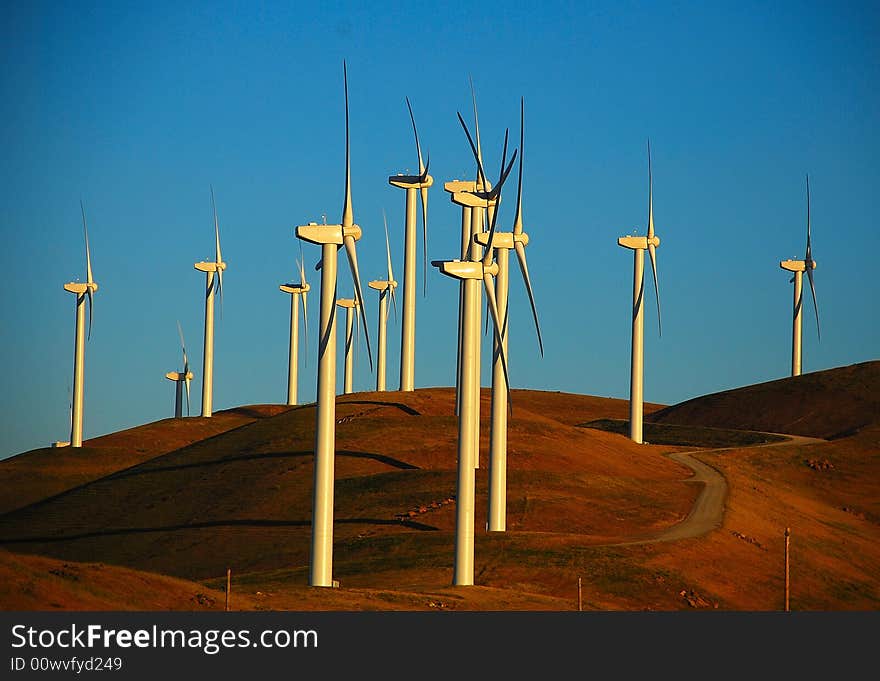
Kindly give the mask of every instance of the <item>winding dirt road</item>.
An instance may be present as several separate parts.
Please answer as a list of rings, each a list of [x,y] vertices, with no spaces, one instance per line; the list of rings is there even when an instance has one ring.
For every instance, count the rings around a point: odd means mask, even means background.
[[[695,473],[688,481],[702,484],[703,486],[689,514],[683,521],[652,537],[638,540],[615,543],[609,546],[626,546],[673,541],[702,536],[722,526],[728,487],[726,479],[717,469],[697,459],[689,453],[683,452],[669,453],[668,457],[690,468]],[[771,433],[783,437],[785,441],[753,445],[754,447],[787,446],[818,444],[828,442],[822,439],[796,435]],[[745,447],[725,447],[698,451],[693,453],[716,453],[741,449]]]

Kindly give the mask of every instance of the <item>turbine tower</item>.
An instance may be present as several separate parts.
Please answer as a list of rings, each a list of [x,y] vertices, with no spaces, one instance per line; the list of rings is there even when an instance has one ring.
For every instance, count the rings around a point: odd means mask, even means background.
[[[383,210],[383,219],[385,228],[387,263],[387,279],[370,281],[368,286],[379,292],[379,311],[377,345],[377,369],[376,390],[380,392],[386,390],[386,372],[387,326],[388,296],[393,302],[396,315],[395,290],[398,284],[393,275],[390,247],[386,217]]]
[[[491,244],[485,232],[475,235],[475,241],[494,251],[498,270],[495,279],[495,294],[498,316],[504,326],[496,331],[493,353],[491,408],[488,522],[488,531],[502,532],[506,530],[507,421],[509,400],[505,361],[508,354],[508,339],[509,255],[511,250],[515,250],[533,314],[540,352],[543,358],[543,345],[536,307],[525,254],[525,247],[530,241],[523,229],[522,212],[522,199],[524,103],[521,98],[521,121],[516,212],[512,232],[495,232]]]
[[[428,173],[429,162],[423,162],[415,120],[408,97],[405,100],[409,111],[415,138],[418,160],[419,174],[410,176],[401,174],[389,176],[390,185],[406,190],[406,209],[404,253],[403,304],[401,332],[400,375],[399,390],[404,391],[414,391],[415,356],[415,310],[416,288],[416,192],[420,194],[422,208],[424,276],[423,295],[426,291],[427,267],[427,210],[428,188],[432,186],[434,180]]]
[[[474,585],[474,521],[475,465],[479,450],[479,380],[473,366],[480,352],[479,320],[475,313],[479,311],[479,281],[484,285],[491,314],[495,323],[496,339],[503,348],[496,331],[503,327],[499,319],[492,277],[498,273],[498,264],[491,262],[493,251],[489,248],[482,259],[474,257],[465,260],[431,261],[443,275],[464,281],[464,295],[461,301],[461,369],[458,375],[460,400],[459,419],[455,554],[453,585]],[[453,200],[461,206],[470,203],[472,208],[478,204],[484,208],[491,202],[500,200],[500,190],[515,161],[516,151],[506,169],[507,134],[505,141],[499,180],[491,192],[465,192],[453,194]],[[476,158],[477,151],[466,125],[459,113],[459,120],[464,129]],[[492,244],[497,210],[493,215],[487,242]],[[479,163],[479,171],[485,187],[485,176]],[[506,358],[502,357],[504,363],[506,376]]]
[[[283,284],[279,286],[280,291],[289,294],[291,298],[290,319],[289,360],[287,405],[297,405],[298,376],[298,345],[299,323],[299,300],[302,303],[307,354],[308,350],[308,329],[307,306],[307,295],[310,290],[310,286],[306,280],[303,259],[301,250],[300,258],[297,262],[300,278],[300,282]]]
[[[355,348],[354,343],[354,319],[357,315],[356,309],[358,305],[357,299],[350,298],[348,299],[339,299],[335,302],[337,306],[346,310],[346,331],[344,353],[344,369],[343,394],[351,394],[353,391],[353,360]]]
[[[88,335],[90,339],[92,320],[93,295],[98,289],[98,285],[94,280],[91,266],[89,242],[84,207],[81,200],[81,207],[86,253],[87,279],[86,283],[74,282],[65,283],[63,287],[65,291],[72,293],[76,296],[76,309],[72,411],[71,423],[70,446],[75,447],[82,447],[83,427],[84,379],[84,364],[86,335],[85,326],[85,302],[87,297],[89,310]]]
[[[310,577],[309,585],[329,587],[334,585],[332,577],[333,509],[334,490],[336,370],[335,314],[337,279],[337,253],[339,248],[345,247],[364,326],[369,360],[372,368],[372,360],[357,261],[356,242],[362,235],[361,228],[354,223],[351,196],[349,122],[347,68],[343,61],[345,104],[345,177],[344,200],[341,224],[331,225],[312,223],[295,227],[297,238],[320,246],[322,250],[316,422]]]
[[[193,378],[193,374],[190,370],[187,357],[182,329],[179,320],[177,324],[181,343],[183,358],[183,370],[179,372],[177,371],[172,371],[165,374],[166,378],[175,382],[175,418],[182,418],[182,408],[184,387],[185,387],[187,416],[189,416],[190,410],[190,383]]]
[[[219,231],[219,225],[214,197],[213,187],[211,187],[211,194],[215,231],[215,260],[198,262],[193,265],[196,270],[206,273],[205,316],[203,358],[201,417],[212,417],[213,383],[213,356],[214,312],[215,284],[222,308],[222,274],[228,265],[222,260],[221,253]]]
[[[634,256],[631,363],[630,408],[630,437],[635,443],[643,444],[643,390],[644,314],[644,251],[648,251],[651,262],[658,313],[658,331],[662,334],[660,318],[660,303],[656,264],[656,249],[661,242],[654,232],[652,197],[652,174],[650,144],[648,139],[648,171],[649,177],[648,228],[646,237],[628,236],[618,238],[618,245],[633,250]]]
[[[814,284],[813,271],[818,265],[812,257],[810,227],[810,197],[809,178],[807,174],[806,179],[807,207],[807,231],[806,252],[803,260],[786,260],[780,262],[780,268],[794,273],[790,281],[794,286],[793,324],[792,341],[792,363],[791,376],[801,376],[802,364],[802,311],[803,295],[802,286],[803,274],[806,270],[808,278],[815,311],[817,328],[817,336],[820,340],[819,316]]]

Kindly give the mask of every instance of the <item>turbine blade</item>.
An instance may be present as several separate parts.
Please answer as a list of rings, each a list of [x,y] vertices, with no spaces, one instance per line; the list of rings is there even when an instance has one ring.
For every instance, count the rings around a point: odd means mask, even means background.
[[[479,178],[485,188],[486,185],[485,171],[484,172],[480,154],[473,140],[465,122],[460,113],[461,112],[457,112],[458,118],[462,127],[463,127],[474,156],[477,162]]]
[[[510,393],[510,386],[506,354],[504,350],[503,339],[501,331],[502,327],[498,311],[494,285],[492,276],[484,273],[483,280],[489,310],[493,320],[493,324],[495,340],[498,346],[503,370],[508,399],[508,408],[512,413],[512,403]]]
[[[216,275],[217,281],[217,293],[220,303],[221,320],[223,307],[222,300],[223,291],[222,282],[222,269],[220,265],[222,261],[219,232],[219,223],[216,206],[213,187],[211,184],[211,196],[215,230],[215,261],[217,265]]]
[[[543,358],[544,352],[542,338],[538,317],[537,309],[535,301],[526,259],[525,249],[522,243],[518,241],[514,244],[517,257],[531,306],[534,321],[541,355]]]
[[[383,207],[383,220],[385,232],[386,242],[387,270],[387,278],[389,282],[394,281],[393,273],[389,237],[386,214]]]
[[[813,300],[816,317],[817,329],[817,336],[821,339],[819,321],[819,316],[814,284],[814,280],[812,271],[812,267],[807,268],[808,279],[810,284],[811,294]]]
[[[813,263],[811,247],[811,231],[810,208],[810,197],[809,176],[807,173],[806,178],[807,206],[807,237],[805,257],[805,268],[808,276],[814,308],[816,316],[817,328],[817,336],[821,339],[819,321],[819,316],[815,290],[813,272]]]
[[[308,341],[308,326],[307,303],[307,292],[304,291],[301,295],[301,300],[303,312],[303,323],[305,343],[306,365],[308,361],[309,346]]]
[[[83,223],[86,252],[87,268],[87,284],[94,284],[90,257],[90,250],[88,237],[87,226],[83,203],[81,199],[81,208]],[[93,292],[90,285],[86,290],[88,301],[88,310],[89,314],[88,329],[88,338],[90,339],[93,311]]]
[[[410,101],[409,101],[408,96],[405,98],[411,120],[414,133],[417,151],[419,168],[419,173],[422,178],[421,182],[424,181],[425,167],[423,163],[419,140],[417,129]]]
[[[300,257],[298,262],[298,266],[300,277],[300,285],[304,287],[307,284],[304,266],[304,257],[302,247],[302,241],[298,239],[299,243]]]
[[[389,286],[389,294],[391,299],[394,316],[395,321],[397,321],[396,295],[395,290],[396,286]]]
[[[658,313],[658,332],[662,337],[662,330],[661,313],[659,291],[659,282],[657,273],[656,258],[656,248],[653,244],[649,244],[648,249],[651,263]]]
[[[345,60],[343,62],[344,74],[345,114],[345,191],[342,224],[350,227],[353,223],[353,215],[351,195],[350,170],[350,138],[349,115],[349,102],[347,78],[347,68]]]
[[[479,125],[475,90],[472,77],[469,75],[469,79],[471,91],[475,122],[476,146],[476,154],[479,168],[482,164],[482,155],[481,150]],[[481,175],[485,184],[485,176],[481,171]]]
[[[191,415],[190,414],[190,379],[187,377],[185,377],[185,388],[186,396],[187,412],[187,416]]]
[[[364,301],[358,267],[355,241],[352,236],[344,236],[344,243],[348,257],[350,267],[353,281],[355,286],[356,299],[364,325],[364,333],[366,340],[371,372],[373,367],[372,360],[372,355],[368,329],[366,322]]]
[[[647,238],[650,239],[654,237],[653,211],[652,204],[652,167],[650,147],[650,141],[649,138],[647,143],[648,155],[649,190],[648,231]]]
[[[521,234],[523,231],[522,218],[522,187],[523,169],[524,125],[524,98],[521,97],[521,119],[520,134],[519,157],[518,180],[516,207],[516,211],[513,226],[513,234]]]
[[[427,273],[428,269],[427,262],[427,213],[428,191],[427,187],[420,188],[420,195],[422,211],[423,225],[423,297],[426,296],[427,284]],[[427,165],[424,174],[427,175]]]

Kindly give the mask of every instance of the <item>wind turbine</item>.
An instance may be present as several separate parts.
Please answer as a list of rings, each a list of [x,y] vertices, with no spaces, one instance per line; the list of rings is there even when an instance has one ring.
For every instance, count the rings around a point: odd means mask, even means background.
[[[87,279],[86,283],[74,282],[65,283],[63,287],[65,291],[72,293],[76,296],[76,310],[73,389],[70,446],[75,447],[82,447],[83,425],[84,377],[84,361],[86,336],[85,327],[85,301],[88,297],[89,316],[88,329],[88,337],[90,338],[92,319],[93,295],[98,289],[98,285],[93,278],[86,220],[83,205],[81,200],[81,207],[86,253]]]
[[[307,294],[310,290],[310,286],[306,280],[302,251],[301,249],[300,258],[297,262],[300,278],[300,282],[283,284],[279,286],[280,291],[291,295],[291,299],[288,386],[287,405],[297,405],[298,376],[297,375],[298,365],[299,299],[302,303],[306,345],[306,352],[308,352],[308,329],[307,306]]]
[[[806,270],[809,282],[816,316],[817,336],[820,340],[819,316],[814,284],[813,271],[817,266],[816,261],[812,258],[810,224],[810,198],[809,177],[807,174],[806,179],[807,207],[807,235],[805,256],[803,260],[786,260],[780,262],[780,268],[794,273],[790,281],[794,286],[793,326],[792,341],[792,363],[791,376],[801,376],[802,362],[802,309],[803,297],[802,286],[803,274]]]
[[[474,116],[476,143],[476,179],[472,181],[453,180],[445,183],[444,188],[450,195],[451,201],[461,207],[461,259],[480,259],[482,251],[480,244],[475,240],[475,236],[483,231],[486,219],[486,213],[494,211],[496,203],[495,199],[479,202],[465,194],[475,192],[490,192],[491,185],[481,172],[482,158],[478,113],[473,80],[469,78]],[[463,280],[459,288],[459,338],[462,337],[464,289]],[[476,300],[471,303],[477,307],[471,314],[475,315],[477,326],[480,327],[481,303],[481,294],[478,289]],[[477,357],[470,369],[476,373],[476,382],[480,383],[480,357]],[[458,416],[460,405],[460,388],[461,382],[457,380],[455,412]],[[462,364],[461,355],[463,349],[459,346],[457,353],[456,372],[460,374]],[[479,467],[478,455],[474,466]]]
[[[399,390],[404,391],[414,391],[415,354],[415,310],[416,288],[416,192],[420,194],[422,210],[424,275],[423,296],[426,291],[427,271],[427,209],[428,189],[433,185],[433,179],[428,173],[429,162],[423,163],[416,125],[410,102],[407,96],[406,101],[414,133],[418,158],[419,175],[398,174],[389,177],[389,183],[393,186],[406,190],[406,208],[404,251],[404,267]]]
[[[652,197],[652,173],[650,143],[648,139],[648,172],[649,176],[648,227],[646,237],[628,236],[618,238],[618,245],[634,251],[634,265],[632,321],[631,372],[630,399],[630,437],[635,443],[643,444],[643,402],[644,302],[644,251],[648,250],[651,262],[658,312],[658,331],[662,335],[660,316],[660,303],[656,264],[656,249],[661,242],[654,232]]]
[[[198,262],[193,265],[195,269],[206,273],[205,315],[202,384],[202,398],[201,415],[205,417],[212,417],[213,379],[213,333],[215,285],[220,301],[222,313],[222,274],[228,265],[222,260],[221,253],[219,231],[219,225],[214,197],[213,187],[211,187],[211,194],[215,231],[215,260]]]
[[[379,306],[377,364],[377,372],[376,391],[386,391],[386,352],[387,344],[386,340],[388,301],[388,297],[395,303],[395,290],[398,284],[393,275],[390,247],[387,224],[387,220],[383,210],[383,219],[385,228],[387,263],[387,279],[370,281],[367,286],[379,291]]]
[[[190,410],[190,382],[193,378],[193,374],[190,370],[187,357],[184,338],[179,320],[177,324],[181,343],[183,358],[183,372],[174,371],[166,373],[165,377],[170,380],[175,382],[176,386],[175,397],[175,418],[182,418],[182,413],[183,391],[185,385],[186,398],[187,416],[189,416]]]
[[[498,271],[498,265],[492,261],[493,251],[489,248],[481,259],[471,252],[471,257],[465,260],[431,261],[443,275],[464,281],[464,295],[461,300],[460,313],[462,321],[459,345],[461,349],[461,369],[458,375],[460,400],[459,417],[455,555],[453,585],[474,585],[474,521],[475,465],[479,450],[479,376],[474,370],[474,364],[480,353],[479,312],[479,281],[483,282],[496,330],[503,328],[499,318],[492,278]],[[515,161],[516,151],[506,169],[507,135],[505,141],[499,180],[490,192],[463,192],[453,194],[453,201],[462,205],[487,207],[490,202],[497,202],[500,198],[500,191]],[[476,158],[477,151],[466,125],[459,113],[459,120],[464,129]],[[493,214],[487,242],[493,243],[497,210]],[[479,162],[479,171],[485,187],[485,175]]]
[[[343,394],[351,394],[353,391],[353,360],[355,348],[353,331],[354,329],[354,320],[357,316],[356,308],[359,306],[356,298],[349,298],[347,299],[337,299],[336,306],[346,309],[346,331],[344,353],[344,383]]]
[[[372,360],[357,261],[356,242],[362,235],[362,229],[353,222],[350,175],[349,111],[348,102],[347,68],[343,61],[345,102],[345,178],[344,201],[341,224],[331,225],[311,223],[296,227],[296,236],[300,239],[318,245],[322,248],[316,422],[316,428],[310,578],[310,586],[335,586],[332,577],[333,502],[334,496],[336,348],[334,323],[336,303],[338,248],[345,247],[364,326],[369,360],[372,368]]]
[[[495,231],[491,243],[486,232],[477,233],[474,238],[476,242],[494,251],[498,271],[495,277],[495,297],[498,316],[503,326],[496,331],[493,354],[491,406],[489,484],[488,531],[506,531],[507,422],[509,399],[505,359],[508,355],[508,331],[509,255],[511,250],[515,250],[533,314],[540,352],[543,358],[543,345],[536,307],[525,254],[525,247],[529,242],[528,234],[523,231],[522,210],[522,193],[524,126],[524,102],[521,98],[521,121],[516,212],[512,232],[501,232]]]

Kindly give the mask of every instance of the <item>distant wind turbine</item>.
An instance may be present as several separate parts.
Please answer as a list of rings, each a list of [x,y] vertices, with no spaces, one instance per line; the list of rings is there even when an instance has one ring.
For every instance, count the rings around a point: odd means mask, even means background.
[[[383,210],[383,218],[385,230],[387,263],[387,278],[383,280],[375,280],[368,283],[369,287],[379,291],[379,311],[377,349],[377,372],[376,391],[386,391],[386,373],[388,298],[395,302],[395,290],[398,284],[393,275],[389,236],[386,217]]]
[[[228,264],[222,260],[221,253],[219,231],[219,224],[214,196],[213,187],[211,187],[211,194],[215,231],[215,260],[198,262],[194,264],[195,269],[206,273],[205,316],[203,358],[202,387],[202,399],[201,416],[206,417],[212,416],[213,385],[213,362],[214,308],[215,286],[220,302],[222,314],[222,275]]]
[[[400,380],[399,388],[402,391],[414,391],[415,355],[416,252],[416,191],[420,194],[422,208],[424,276],[423,295],[426,291],[427,271],[427,211],[428,189],[433,185],[433,179],[428,173],[429,160],[424,164],[416,125],[410,102],[407,96],[406,102],[413,128],[418,158],[419,174],[410,176],[401,174],[390,176],[388,181],[391,185],[405,190],[406,201],[405,205],[406,213],[404,249],[403,303],[401,331]]]
[[[177,325],[180,338],[183,358],[183,370],[179,372],[177,371],[172,371],[165,374],[166,378],[175,382],[176,386],[175,395],[175,418],[181,418],[184,387],[185,387],[187,417],[190,413],[190,383],[193,378],[193,374],[190,370],[186,351],[184,337],[179,320]]]
[[[793,324],[792,339],[792,361],[791,376],[801,376],[802,366],[802,312],[803,294],[802,285],[803,273],[807,272],[816,317],[817,337],[820,338],[819,316],[813,276],[813,270],[817,268],[817,263],[812,257],[811,243],[810,198],[809,176],[807,174],[806,179],[807,211],[807,234],[805,255],[803,260],[786,260],[780,262],[780,268],[794,273],[790,281],[794,286]]]
[[[75,344],[74,353],[73,390],[70,447],[81,447],[83,434],[84,371],[85,341],[85,302],[87,297],[89,312],[88,335],[90,339],[92,320],[93,295],[98,289],[98,285],[93,279],[86,219],[83,204],[81,200],[81,207],[86,254],[87,282],[70,282],[63,285],[64,290],[74,294],[76,298]]]
[[[298,345],[299,323],[299,311],[298,300],[302,302],[306,347],[306,354],[308,350],[308,329],[307,306],[307,295],[310,290],[310,286],[306,280],[304,264],[302,254],[302,249],[300,249],[300,258],[297,262],[300,279],[299,283],[289,283],[280,285],[279,288],[282,292],[290,294],[291,298],[290,318],[289,363],[287,405],[297,405],[298,380]]]
[[[344,352],[344,371],[343,394],[351,394],[353,391],[353,361],[355,350],[354,325],[357,314],[358,301],[351,297],[350,299],[337,299],[336,306],[346,309],[346,330]]]
[[[648,141],[648,171],[649,179],[648,214],[647,237],[627,236],[618,238],[618,245],[634,251],[634,266],[632,320],[630,407],[630,438],[637,443],[643,443],[643,402],[644,332],[644,256],[645,250],[649,251],[653,275],[658,312],[658,331],[662,333],[660,318],[660,303],[656,264],[656,249],[661,242],[654,232],[652,196],[652,174],[650,141]]]
[[[474,585],[474,522],[475,466],[479,453],[479,377],[473,368],[480,353],[479,312],[479,281],[484,285],[499,348],[505,347],[497,331],[503,327],[499,317],[492,277],[498,273],[498,265],[492,261],[493,250],[489,248],[481,259],[472,251],[467,260],[431,261],[443,275],[464,281],[464,295],[460,302],[461,330],[459,344],[461,351],[461,368],[457,376],[460,397],[459,412],[458,467],[456,502],[456,528],[453,585]],[[462,192],[453,194],[453,202],[462,205],[485,207],[500,200],[500,191],[515,161],[516,151],[505,169],[507,136],[506,134],[499,181],[490,192]],[[476,158],[478,151],[459,112],[459,119]],[[492,217],[487,243],[493,243],[497,210]],[[478,163],[482,185],[486,186],[482,163]],[[506,358],[502,355],[507,380]]]
[[[362,237],[362,229],[354,223],[351,197],[349,119],[347,69],[343,61],[345,104],[345,178],[344,201],[341,225],[320,225],[313,223],[296,227],[296,237],[322,247],[317,397],[311,557],[309,583],[313,586],[332,587],[333,519],[335,442],[336,359],[335,317],[337,282],[337,255],[339,247],[345,247],[366,336],[367,349],[371,367],[372,359],[359,274],[355,242]]]

